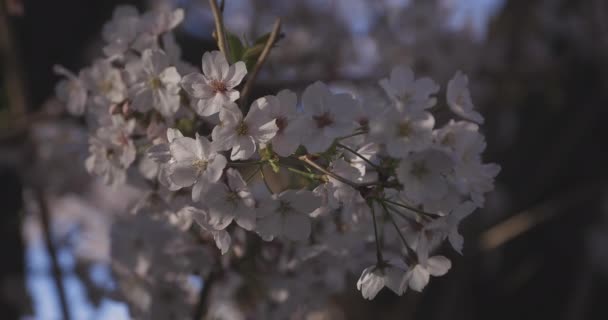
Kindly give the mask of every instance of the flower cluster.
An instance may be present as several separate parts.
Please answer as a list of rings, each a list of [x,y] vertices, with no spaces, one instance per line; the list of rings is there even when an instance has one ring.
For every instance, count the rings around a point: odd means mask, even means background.
[[[485,140],[479,129],[484,119],[474,108],[469,91],[467,77],[459,71],[447,85],[445,104],[438,103],[440,86],[430,78],[416,77],[410,68],[398,66],[375,89],[379,94],[337,93],[321,81],[309,85],[300,96],[289,90],[258,98],[250,104],[241,97],[240,87],[247,74],[247,64],[217,51],[203,53],[200,71],[182,61],[171,31],[184,18],[181,10],[158,10],[141,15],[132,7],[119,7],[103,29],[104,56],[76,75],[60,67],[55,70],[67,78],[56,89],[71,114],[85,116],[91,129],[90,155],[86,162],[86,169],[112,185],[133,184],[154,195],[155,203],[146,206],[169,214],[167,221],[185,232],[195,231],[207,236],[223,255],[243,260],[244,243],[255,240],[242,236],[243,232],[255,233],[270,246],[276,237],[285,245],[284,258],[306,264],[324,254],[349,258],[367,264],[357,284],[364,298],[371,299],[385,286],[401,296],[408,288],[419,292],[427,285],[430,276],[442,276],[452,267],[449,259],[434,252],[445,239],[460,254],[464,240],[457,230],[461,221],[484,203],[484,194],[492,189],[499,166],[482,162]],[[439,121],[433,113],[444,109],[444,104],[457,118]],[[277,177],[286,177],[288,184],[276,184]],[[294,267],[276,266],[284,271]]]

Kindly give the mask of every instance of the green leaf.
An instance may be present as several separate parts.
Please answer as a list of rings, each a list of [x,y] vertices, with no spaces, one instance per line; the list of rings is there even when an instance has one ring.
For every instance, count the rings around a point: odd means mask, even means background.
[[[242,61],[243,56],[245,52],[245,48],[242,42],[239,37],[231,33],[227,32],[226,36],[228,44],[229,50],[229,59],[231,63],[237,62],[238,61]]]
[[[254,66],[256,62],[263,50],[271,34],[272,33],[266,33],[254,41],[254,44],[246,48],[242,56],[242,61],[246,63],[247,70],[251,70]],[[281,34],[276,38],[274,45],[281,39]]]

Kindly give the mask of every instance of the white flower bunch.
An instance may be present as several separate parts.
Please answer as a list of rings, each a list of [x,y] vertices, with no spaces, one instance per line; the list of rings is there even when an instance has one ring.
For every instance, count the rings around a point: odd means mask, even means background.
[[[372,299],[385,286],[400,296],[409,288],[419,292],[427,285],[430,276],[443,276],[451,267],[450,260],[434,252],[446,239],[459,254],[463,248],[463,239],[457,230],[461,221],[484,203],[484,194],[492,190],[499,165],[483,163],[482,154],[487,145],[478,125],[484,121],[472,104],[466,76],[459,71],[448,84],[445,104],[439,103],[439,85],[429,78],[416,78],[412,70],[404,66],[395,67],[388,78],[379,80],[379,97],[333,92],[331,87],[321,82],[310,84],[300,97],[288,89],[248,102],[241,82],[255,81],[255,73],[246,79],[248,66],[251,55],[246,44],[240,43],[240,50],[216,51],[203,53],[201,71],[191,68],[177,56],[171,31],[183,18],[182,10],[159,10],[141,15],[132,7],[119,7],[103,30],[105,56],[75,75],[58,66],[57,72],[67,77],[58,87],[58,96],[65,101],[68,111],[75,115],[85,115],[92,131],[86,169],[113,185],[147,180],[145,191],[164,204],[158,210],[170,215],[169,223],[180,226],[180,230],[202,234],[226,256],[241,260],[251,238],[242,234],[253,233],[266,242],[277,239],[287,247],[282,253],[287,260],[294,251],[288,248],[314,248],[314,255],[298,249],[299,262],[322,258],[322,252],[368,263],[356,285],[365,299]],[[433,113],[443,109],[444,104],[457,118],[439,122]],[[290,175],[289,184],[283,188],[272,181],[279,175]],[[289,268],[276,265],[269,268],[285,271]],[[185,194],[187,198],[176,203],[176,196]],[[257,63],[266,58],[258,51]]]

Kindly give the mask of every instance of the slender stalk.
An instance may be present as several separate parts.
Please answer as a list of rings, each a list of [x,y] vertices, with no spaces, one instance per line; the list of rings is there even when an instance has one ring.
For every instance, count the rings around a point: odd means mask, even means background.
[[[225,55],[226,59],[228,59],[228,53],[226,49],[226,40],[224,27],[222,14],[217,4],[216,0],[208,0],[211,7],[214,18],[218,46],[220,51]]]
[[[264,163],[264,161],[253,161],[251,162],[230,162],[226,165],[228,166],[235,167],[250,166],[259,165]]]
[[[363,132],[356,132],[352,134],[345,136],[337,138],[336,137],[336,141],[339,141],[347,139],[355,136],[362,135],[368,133],[365,131],[361,131]]]
[[[337,143],[337,146],[348,151],[352,153],[363,160],[367,163],[372,167],[378,171],[380,171],[381,168],[362,155],[360,153],[349,147],[340,143]]]
[[[377,263],[378,265],[382,265],[384,260],[383,261],[382,252],[380,246],[377,228],[377,225],[375,211],[374,207],[373,202],[369,201],[368,204],[371,210],[373,221],[374,232],[376,247],[377,259]]]
[[[248,183],[249,183],[251,179],[257,175],[260,171],[261,170],[261,166],[258,166],[250,176],[245,179],[245,182]]]
[[[335,174],[323,168],[310,159],[309,159],[307,155],[304,155],[297,158],[320,172],[337,180],[341,182],[349,185],[353,187],[354,188],[358,188],[363,186],[359,184],[351,181],[347,179]]]
[[[57,250],[54,244],[52,235],[51,214],[48,207],[48,204],[41,189],[35,189],[35,195],[39,205],[41,224],[45,241],[46,248],[50,257],[51,263],[51,269],[56,288],[58,293],[62,318],[65,320],[70,320],[71,318],[68,306],[66,290],[63,283],[63,272],[59,262]]]
[[[323,177],[323,176],[308,172],[303,171],[298,169],[283,165],[281,165],[289,171],[300,175],[305,177],[309,179],[320,180],[324,180]]]
[[[391,206],[387,206],[387,208],[391,210],[391,211],[399,216],[405,220],[409,221],[410,222],[415,219],[411,217],[406,216],[403,212],[398,211],[398,210]],[[381,200],[378,201],[381,202]]]
[[[390,213],[386,205],[382,202],[380,202],[380,203],[389,219],[391,223],[397,232],[403,244],[407,251],[409,257],[416,257],[416,253],[409,246],[405,238],[402,233],[391,214]]]
[[[278,36],[280,32],[281,24],[281,19],[277,18],[274,24],[273,29],[260,55],[257,60],[251,73],[242,90],[240,99],[241,107],[247,105],[248,101],[248,97],[252,89],[254,83],[257,76],[268,56],[272,47],[276,41]]]
[[[382,199],[382,201],[384,201],[390,204],[404,208],[409,210],[432,218],[437,218],[442,217],[438,214],[426,212],[424,211],[410,206],[397,202],[386,199]]]

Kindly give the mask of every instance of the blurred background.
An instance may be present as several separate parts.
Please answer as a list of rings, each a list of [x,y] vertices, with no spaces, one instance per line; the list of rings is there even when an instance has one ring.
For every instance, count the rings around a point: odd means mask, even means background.
[[[353,282],[352,289],[334,297],[344,319],[608,319],[608,156],[606,145],[608,109],[608,0],[225,0],[225,19],[228,30],[250,39],[269,31],[276,16],[282,17],[284,37],[272,53],[253,91],[254,98],[287,88],[301,92],[305,86],[319,79],[336,87],[376,82],[398,64],[411,65],[417,74],[431,76],[439,83],[446,83],[458,69],[468,73],[474,102],[487,121],[482,127],[488,142],[485,161],[502,165],[495,191],[487,197],[486,207],[466,220],[461,230],[465,236],[464,256],[450,255],[454,266],[446,276],[434,279],[422,294],[409,292],[400,298],[385,290],[372,302],[362,299]],[[77,71],[99,54],[101,28],[116,5],[130,3],[142,10],[158,5],[159,1],[73,0],[2,0],[0,8],[0,248],[0,319],[61,319],[61,308],[67,308],[74,319],[129,319],[125,305],[101,293],[115,285],[103,260],[109,250],[109,216],[103,210],[122,210],[111,194],[99,194],[98,186],[89,184],[83,165],[87,141],[80,130],[85,124],[59,112],[53,89],[58,79],[51,69],[55,63]],[[171,4],[185,9],[186,17],[176,34],[186,60],[198,66],[203,51],[216,49],[212,37],[213,19],[206,0],[173,0]],[[30,208],[39,184],[50,184],[70,197],[44,207]],[[77,200],[81,194],[97,194],[97,206]],[[75,258],[75,252],[88,256],[85,262]]]

